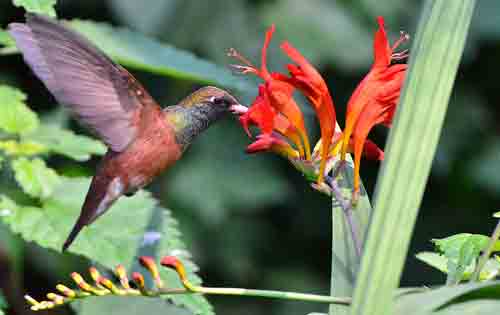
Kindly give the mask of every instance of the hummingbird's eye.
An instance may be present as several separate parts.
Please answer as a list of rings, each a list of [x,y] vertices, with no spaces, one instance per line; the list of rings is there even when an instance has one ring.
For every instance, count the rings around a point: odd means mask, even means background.
[[[223,105],[227,103],[227,100],[223,97],[214,96],[209,99],[210,102],[216,105]]]

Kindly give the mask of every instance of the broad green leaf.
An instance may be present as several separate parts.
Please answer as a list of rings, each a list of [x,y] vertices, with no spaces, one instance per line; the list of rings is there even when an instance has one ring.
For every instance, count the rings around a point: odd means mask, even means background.
[[[440,254],[433,252],[421,252],[416,255],[417,259],[438,270],[446,274],[448,273],[448,265],[447,267],[448,260],[446,257]]]
[[[56,12],[54,7],[56,4],[57,0],[13,0],[14,5],[19,7],[23,7],[26,11],[50,16],[52,17],[56,17]]]
[[[448,271],[447,284],[455,284],[464,279],[466,270],[467,268],[471,268],[475,262],[481,251],[486,249],[489,244],[490,238],[483,235],[463,233],[438,240],[433,240],[438,250],[443,253],[448,260]],[[500,250],[500,242],[498,240],[490,251],[494,252]],[[488,275],[491,271],[485,271]],[[492,276],[496,276],[495,272]]]
[[[451,313],[440,313],[436,311],[444,312],[449,309],[455,309],[456,305],[462,305],[467,302],[488,301],[500,301],[500,281],[492,281],[490,282],[458,285],[454,286],[448,286],[420,293],[410,293],[402,295],[396,300],[394,314],[415,315],[440,314],[453,314]],[[482,312],[478,312],[473,314],[483,314]],[[468,313],[454,313],[457,314],[470,314]]]
[[[500,218],[500,212],[497,212],[493,214],[493,217],[496,218]]]
[[[60,183],[60,179],[57,173],[52,169],[46,166],[45,162],[41,159],[37,158],[31,160],[24,157],[20,157],[12,161],[11,165],[14,171],[16,180],[23,190],[24,192],[33,197],[44,199],[50,196],[54,190],[55,187]]]
[[[141,191],[132,197],[124,197],[118,200],[112,208],[92,225],[84,228],[70,248],[70,252],[84,256],[108,268],[113,268],[120,263],[129,266],[136,260],[138,248],[148,243],[148,232],[154,232],[159,234],[160,240],[157,244],[161,250],[158,255],[178,255],[186,265],[190,279],[198,285],[201,281],[194,273],[195,266],[189,259],[186,249],[180,239],[180,233],[177,228],[177,224],[170,215],[169,210],[156,207],[156,202],[146,191]],[[0,209],[7,209],[10,214],[0,218],[15,232],[20,234],[26,241],[33,241],[41,246],[59,251],[62,245],[80,212],[82,204],[90,183],[90,179],[84,178],[67,178],[61,177],[61,182],[50,197],[42,201],[41,208],[17,206],[4,197],[0,205]],[[202,295],[174,295],[169,298],[176,304],[188,308],[192,313],[212,314],[211,307]],[[180,287],[176,274],[170,270],[163,270],[162,275],[168,287]],[[161,209],[158,220],[163,222],[159,231],[149,231],[149,222],[155,209]]]
[[[241,78],[235,76],[228,70],[197,57],[189,52],[178,49],[167,44],[161,43],[136,32],[123,28],[117,28],[105,23],[99,23],[90,21],[74,20],[69,23],[72,28],[83,34],[118,62],[128,66],[153,73],[201,82],[209,84],[216,84],[240,90],[244,90],[248,88],[248,83]],[[221,54],[225,53],[221,48]]]
[[[25,105],[26,95],[19,90],[15,88],[4,85],[0,85],[0,128],[9,133],[22,134],[30,132],[36,129],[39,124],[37,114]]]
[[[191,313],[186,310],[174,306],[161,299],[156,298],[138,297],[129,297],[107,296],[105,297],[93,297],[82,300],[73,304],[73,307],[79,315],[91,315],[102,314],[104,310],[107,315],[142,315],[146,314],[155,315],[159,314],[178,315],[188,315]]]
[[[476,234],[464,233],[460,233],[445,238],[439,239],[432,239],[432,241],[441,252],[448,256],[455,256],[465,244],[470,241],[474,243],[480,250],[484,249],[488,245],[489,237],[484,235]],[[493,249],[493,252],[500,251],[500,241],[497,241]]]
[[[417,259],[442,272],[448,275],[448,259],[444,255],[432,252],[421,252],[416,255]],[[496,258],[492,258],[487,261],[480,274],[479,278],[481,281],[490,280],[494,278],[499,274],[500,270],[500,262],[495,259]],[[466,267],[461,280],[467,280],[471,277],[475,267],[475,263],[471,263]]]
[[[422,252],[418,254],[417,253],[416,258],[434,268],[446,274],[448,274],[449,259],[442,255],[437,253],[429,252]],[[487,261],[480,274],[479,279],[480,281],[484,281],[489,280],[496,278],[500,271],[500,262],[493,258]],[[458,280],[469,280],[474,272],[475,263],[467,265],[460,279]],[[454,270],[451,271],[455,272]]]
[[[25,141],[19,142],[15,140],[6,140],[4,141],[0,141],[0,150],[4,151],[6,155],[17,156],[30,156],[40,154],[46,152],[47,148],[43,145],[35,142],[29,141]]]
[[[385,150],[385,159],[379,173],[373,201],[375,206],[366,240],[351,311],[351,315],[385,315],[393,313],[393,304],[392,293],[399,283],[409,244],[440,135],[449,99],[458,69],[475,4],[475,0],[453,1],[432,1],[428,0],[422,11],[418,28],[410,53],[410,63],[403,89]]]
[[[91,155],[103,155],[106,151],[105,145],[100,141],[81,135],[76,135],[70,130],[60,128],[56,126],[43,124],[34,132],[26,135],[24,139],[37,143],[45,147],[52,152],[63,155],[78,161],[85,161],[90,159]]]

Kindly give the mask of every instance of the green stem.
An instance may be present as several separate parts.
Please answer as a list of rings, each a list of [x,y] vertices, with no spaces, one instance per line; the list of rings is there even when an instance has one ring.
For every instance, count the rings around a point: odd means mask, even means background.
[[[482,256],[481,256],[473,274],[470,280],[470,282],[474,282],[479,280],[480,274],[480,273],[484,267],[490,256],[494,248],[494,247],[500,236],[500,220],[499,220],[492,235],[491,235],[489,243],[487,247],[483,252]]]
[[[227,288],[205,287],[200,287],[194,286],[186,289],[194,293],[217,295],[230,295],[254,297],[263,297],[268,298],[301,301],[323,303],[346,305],[350,305],[351,301],[351,298],[345,297],[336,297],[312,294],[282,291],[270,290],[245,289],[243,288]]]

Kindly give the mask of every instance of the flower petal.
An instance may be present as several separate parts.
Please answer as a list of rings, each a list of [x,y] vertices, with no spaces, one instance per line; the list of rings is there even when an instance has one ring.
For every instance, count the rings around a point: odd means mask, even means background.
[[[295,159],[299,158],[299,153],[291,147],[289,143],[285,141],[278,136],[274,134],[262,134],[257,136],[257,140],[248,146],[246,152],[249,153],[254,153],[266,151],[271,151],[279,154],[289,159]]]
[[[389,43],[385,29],[383,17],[379,16],[377,20],[378,20],[379,28],[375,34],[374,47],[374,67],[386,67],[390,65],[391,61],[392,50]]]
[[[321,160],[318,179],[318,184],[323,181],[325,167],[336,123],[336,117],[333,102],[327,86],[319,72],[312,66],[302,54],[290,44],[286,41],[281,44],[282,50],[298,65],[289,65],[287,66],[291,76],[290,82],[299,89],[306,95],[313,106],[320,124],[322,145]]]

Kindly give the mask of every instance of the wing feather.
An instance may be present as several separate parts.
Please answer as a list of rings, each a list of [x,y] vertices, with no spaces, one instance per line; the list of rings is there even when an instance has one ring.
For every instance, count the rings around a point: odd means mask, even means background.
[[[150,106],[155,103],[136,79],[123,68],[115,63],[91,43],[82,36],[51,19],[33,14],[26,14],[26,23],[13,23],[9,25],[9,32],[14,38],[26,62],[59,102],[69,108],[81,122],[93,129],[113,151],[120,152],[134,139],[138,128],[134,122],[135,117],[144,106]]]

